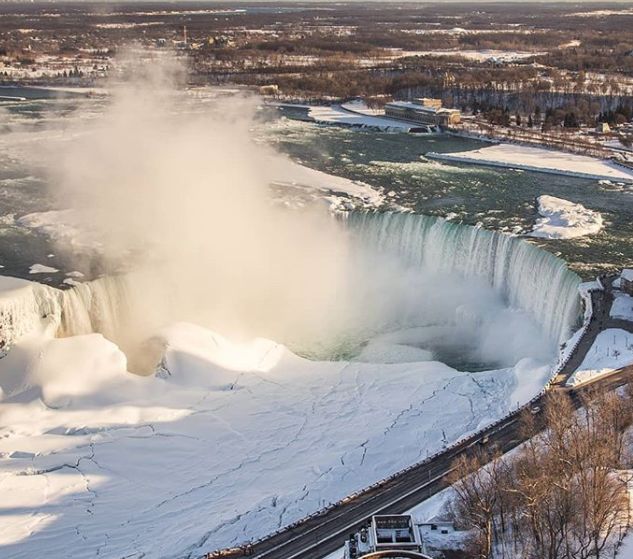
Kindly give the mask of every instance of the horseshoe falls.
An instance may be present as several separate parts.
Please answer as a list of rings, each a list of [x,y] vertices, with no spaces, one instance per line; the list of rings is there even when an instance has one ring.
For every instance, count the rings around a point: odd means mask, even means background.
[[[354,236],[361,240],[362,244],[399,257],[412,266],[424,266],[434,270],[483,280],[500,293],[510,306],[528,312],[541,326],[549,338],[561,343],[568,338],[580,315],[579,276],[569,270],[563,260],[536,246],[519,238],[477,227],[450,222],[438,217],[401,213],[353,212],[343,217]]]

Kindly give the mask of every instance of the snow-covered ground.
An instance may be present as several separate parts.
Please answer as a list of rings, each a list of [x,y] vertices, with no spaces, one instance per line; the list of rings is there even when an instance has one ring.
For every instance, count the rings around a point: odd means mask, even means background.
[[[578,176],[584,176],[599,179],[633,182],[633,172],[614,165],[608,161],[590,157],[542,148],[513,144],[504,143],[498,145],[488,146],[477,150],[454,153],[435,157],[448,161],[474,163],[530,170],[534,170]]]
[[[598,17],[600,18],[610,16],[620,16],[633,15],[633,8],[626,8],[621,10],[608,9],[602,10],[597,10],[582,12],[576,12],[567,14],[570,17]]]
[[[621,329],[607,329],[600,333],[579,368],[570,378],[566,384],[571,385],[576,385],[612,371],[621,367],[633,364],[633,334]]]
[[[602,216],[597,212],[586,208],[582,205],[548,195],[538,196],[538,207],[539,213],[542,217],[537,219],[530,236],[539,238],[558,239],[569,239],[597,233],[602,229],[603,223]]]
[[[612,318],[628,320],[633,322],[633,297],[621,292],[615,292],[615,297],[611,308],[610,315]]]
[[[369,127],[387,131],[406,132],[416,125],[382,116],[373,116],[368,114],[364,114],[349,112],[336,105],[330,106],[311,106],[309,110],[309,116],[313,118],[316,122],[363,127]]]
[[[127,372],[125,354],[99,334],[56,339],[53,313],[41,320],[33,316],[31,332],[24,332],[0,364],[0,483],[3,520],[0,524],[0,555],[18,559],[46,553],[51,557],[63,557],[71,550],[74,557],[196,557],[206,551],[261,536],[421,459],[503,415],[541,389],[551,369],[524,359],[515,368],[471,374],[460,372],[436,361],[391,364],[307,361],[278,344],[264,339],[231,341],[202,328],[182,322],[165,329],[160,338],[165,353],[161,373],[142,378]],[[19,290],[29,290],[29,282],[20,282]],[[11,282],[9,297],[17,287]]]
[[[633,531],[629,524],[629,528],[620,546],[617,551],[616,555],[617,559],[633,559]],[[631,502],[631,506],[633,509],[633,483],[629,481],[629,494]]]
[[[510,62],[547,54],[546,52],[509,51],[492,49],[466,49],[462,50],[458,49],[452,50],[436,50],[414,51],[405,51],[402,56],[435,56],[446,57],[457,56],[481,62],[491,60],[502,62]]]
[[[277,157],[271,159],[269,163],[275,178],[275,182],[284,183],[320,191],[323,196],[333,204],[340,200],[335,194],[342,194],[346,197],[374,207],[381,205],[385,200],[383,193],[364,183],[333,175],[304,166],[285,158]]]
[[[341,107],[350,111],[356,112],[364,114],[368,116],[384,116],[384,110],[376,108],[372,108],[368,107],[364,101],[359,99],[357,99],[341,104]]]

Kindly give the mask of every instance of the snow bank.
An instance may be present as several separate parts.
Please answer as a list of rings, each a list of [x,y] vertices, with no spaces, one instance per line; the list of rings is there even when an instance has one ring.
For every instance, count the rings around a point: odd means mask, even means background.
[[[40,264],[34,264],[30,266],[29,273],[32,274],[39,274],[56,273],[60,271],[53,267],[48,266]]]
[[[428,153],[427,157],[450,162],[471,163],[500,167],[516,168],[520,169],[596,179],[612,179],[629,182],[633,182],[633,171],[628,171],[611,163],[610,161],[574,154],[542,148],[513,144],[504,143],[496,145],[484,147],[477,150],[448,154]]]
[[[95,401],[102,401],[114,393],[118,399],[120,391],[129,390],[129,381],[136,380],[127,371],[127,359],[119,348],[99,334],[80,336],[52,340],[43,347],[33,364],[27,380],[28,385],[38,387],[41,391],[41,398],[45,405],[55,408],[68,407],[82,403],[94,406]]]
[[[376,207],[381,205],[385,199],[383,193],[360,181],[355,181],[316,170],[289,160],[276,158],[270,162],[276,183],[284,183],[304,188],[315,189],[326,195],[330,193],[341,193]]]
[[[366,103],[363,100],[357,99],[341,104],[340,107],[348,111],[359,113],[369,116],[377,117],[384,116],[384,111],[368,107]]]
[[[42,335],[30,341],[20,340],[6,359],[0,359],[0,388],[6,393],[0,404],[0,484],[4,512],[0,535],[0,548],[14,559],[31,558],[45,548],[50,556],[61,557],[71,548],[75,558],[115,558],[134,553],[157,558],[199,556],[208,551],[267,534],[435,452],[455,440],[508,413],[513,406],[517,383],[528,376],[509,369],[472,374],[462,373],[435,362],[386,365],[343,362],[314,362],[298,358],[269,340],[232,341],[193,325],[177,324],[162,331],[168,375],[141,377],[126,373],[124,357],[117,348],[96,334],[61,340]],[[24,382],[5,383],[11,371],[21,373]]]
[[[289,359],[292,354],[284,346],[273,341],[261,338],[239,343],[229,341],[218,334],[193,324],[178,323],[164,330],[158,338],[165,347],[163,355],[161,377],[183,384],[199,386],[201,384],[209,388],[230,388],[240,374],[245,372],[267,373],[285,357]]]
[[[597,212],[586,208],[582,205],[548,195],[538,196],[538,207],[541,218],[537,219],[530,236],[539,238],[556,239],[569,239],[597,233],[603,228],[603,217]]]
[[[576,385],[625,366],[633,364],[633,334],[621,329],[608,329],[600,333],[580,366],[567,382],[571,386]]]
[[[622,319],[633,322],[633,297],[624,293],[619,292],[615,292],[615,297],[611,308],[610,315],[611,318]]]

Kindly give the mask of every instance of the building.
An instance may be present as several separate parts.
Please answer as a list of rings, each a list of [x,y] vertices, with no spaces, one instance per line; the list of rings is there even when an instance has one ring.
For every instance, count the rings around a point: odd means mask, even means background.
[[[600,134],[606,134],[611,132],[610,127],[608,123],[606,122],[599,122],[596,128],[596,131]]]
[[[458,125],[461,121],[461,112],[456,109],[450,109],[442,107],[442,103],[440,99],[421,98],[423,99],[416,99],[412,102],[402,101],[394,101],[385,105],[385,115],[393,118],[427,125],[431,125],[447,127]]]
[[[345,559],[378,559],[382,558],[401,559],[429,559],[427,555],[422,554],[422,544],[419,531],[410,515],[378,515],[372,517],[369,525],[363,527],[356,533],[351,535],[345,545]]]
[[[274,84],[270,84],[268,85],[263,85],[259,87],[259,91],[260,95],[265,96],[275,96],[279,94],[279,89],[278,85]]]
[[[633,296],[633,269],[624,269],[620,276],[620,289],[624,292],[632,296]]]

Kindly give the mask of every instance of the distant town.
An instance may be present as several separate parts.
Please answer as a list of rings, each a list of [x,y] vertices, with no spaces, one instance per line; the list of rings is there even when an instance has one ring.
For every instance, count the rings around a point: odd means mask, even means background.
[[[429,122],[484,137],[545,145],[631,164],[633,136],[633,9],[621,3],[602,3],[571,10],[567,4],[543,4],[536,14],[530,5],[488,4],[484,10],[461,4],[405,5],[396,10],[377,4],[241,5],[183,2],[177,8],[167,3],[120,3],[104,5],[87,3],[0,3],[0,83],[96,88],[121,71],[114,59],[121,50],[137,50],[150,59],[170,50],[187,59],[192,84],[230,84],[250,88],[276,100],[310,103],[335,103],[357,98],[394,118],[411,117],[418,122],[420,111],[415,99],[438,98],[447,111],[440,112]]]

